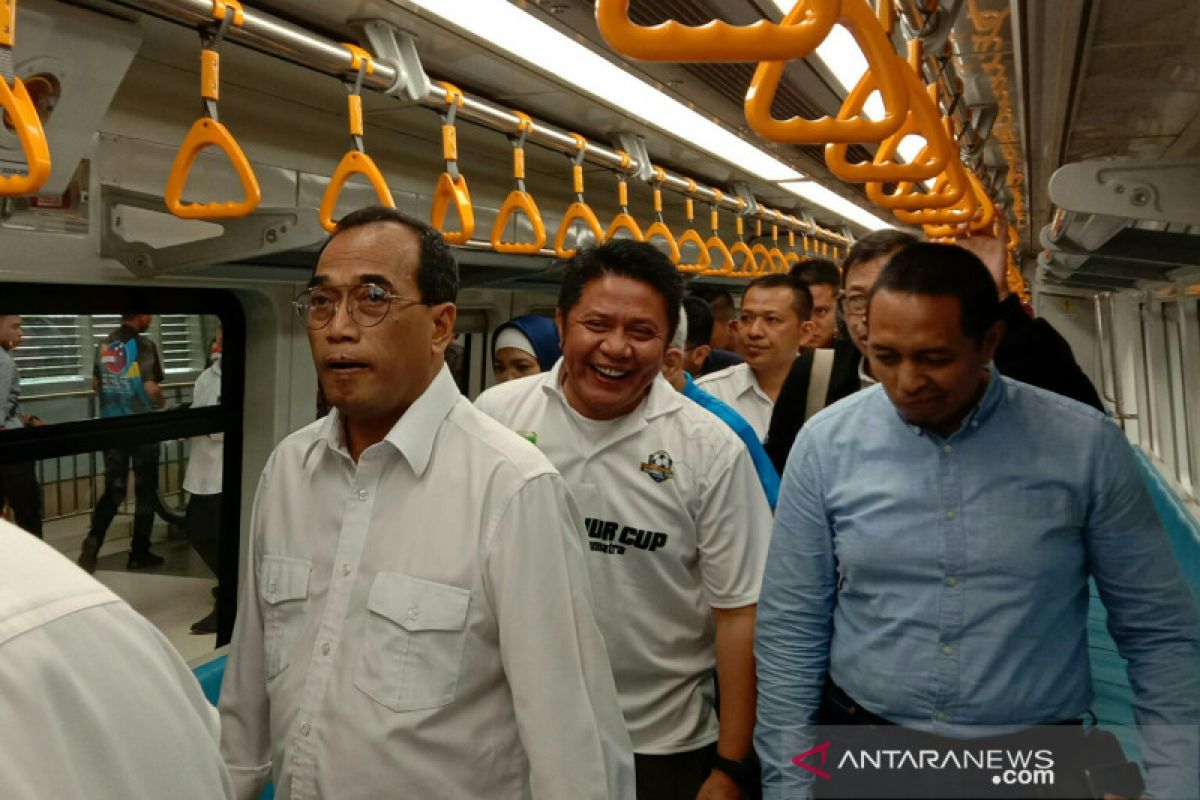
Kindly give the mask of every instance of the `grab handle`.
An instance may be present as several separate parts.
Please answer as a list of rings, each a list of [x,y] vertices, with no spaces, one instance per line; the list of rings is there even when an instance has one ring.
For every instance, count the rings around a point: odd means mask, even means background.
[[[27,164],[25,175],[0,176],[0,196],[16,196],[36,193],[49,177],[51,170],[50,154],[41,120],[21,78],[14,77],[11,88],[0,75],[0,108],[4,111],[17,135]]]
[[[838,20],[855,38],[867,59],[868,69],[862,80],[877,79],[884,106],[883,117],[873,121],[860,114],[847,118],[823,118],[812,120],[796,117],[786,120],[776,119],[771,113],[771,108],[787,63],[781,60],[763,61],[758,65],[745,98],[745,116],[751,128],[772,141],[801,144],[824,144],[832,142],[878,142],[895,132],[903,123],[908,107],[907,91],[902,77],[895,68],[895,54],[874,13],[863,0],[841,0]]]
[[[681,251],[680,262],[676,265],[679,271],[689,273],[702,273],[711,266],[712,258],[703,238],[694,227],[694,202],[690,195],[697,190],[696,182],[688,177],[687,182],[687,195],[685,195],[685,215],[687,227],[677,240],[677,245]],[[682,257],[682,252],[685,246],[690,244],[697,249],[697,256],[695,262],[683,262]]]
[[[600,33],[613,50],[629,57],[649,61],[695,62],[700,61],[724,61],[753,62],[771,59],[801,58],[820,45],[836,20],[838,0],[801,0],[780,24],[765,20],[742,26],[731,25],[717,19],[700,26],[688,26],[672,20],[653,26],[636,25],[629,17],[630,0],[597,0],[596,17]]]
[[[569,230],[576,222],[582,222],[591,232],[596,243],[603,242],[604,232],[594,212],[586,202],[584,192],[583,162],[586,154],[587,140],[580,134],[572,133],[577,153],[572,157],[572,186],[577,199],[567,207],[555,237],[554,247],[557,257],[565,259],[573,257],[577,253],[577,248],[566,248],[565,243]]]
[[[450,83],[438,82],[446,94],[446,110],[442,115],[442,145],[445,170],[439,177],[434,190],[431,214],[431,225],[442,233],[448,244],[465,245],[474,234],[475,221],[468,185],[457,164],[458,157],[456,128],[454,122],[457,109],[463,105],[462,91]],[[445,219],[451,205],[455,208],[459,221],[459,231],[445,231]]]
[[[243,151],[226,128],[214,118],[202,117],[194,122],[179,149],[168,177],[164,198],[167,209],[175,216],[186,219],[230,218],[248,215],[257,207],[261,200],[261,191],[255,175]],[[242,186],[244,197],[241,201],[216,201],[205,203],[185,203],[182,199],[182,193],[191,169],[200,151],[211,146],[221,150],[229,160]]]
[[[605,241],[615,238],[616,234],[623,231],[629,233],[632,238],[637,241],[645,241],[645,236],[637,222],[628,212],[628,192],[625,174],[619,171],[617,175],[618,187],[618,204],[620,211],[614,218],[606,230],[605,235]]]
[[[319,212],[319,222],[325,230],[331,232],[335,230],[337,223],[331,218],[338,199],[348,179],[353,175],[360,174],[366,177],[374,189],[381,205],[394,208],[395,204],[384,177],[373,161],[366,153],[350,149],[343,157],[337,166],[324,194]]]
[[[522,112],[514,111],[518,119],[517,136],[509,136],[513,149],[513,175],[516,188],[509,193],[498,213],[491,232],[491,245],[498,253],[537,254],[546,243],[546,230],[539,210],[533,197],[525,190],[525,159],[524,146],[527,135],[533,126],[532,119]],[[506,242],[502,238],[511,216],[518,211],[522,212],[529,218],[533,232],[533,240],[525,242]]]

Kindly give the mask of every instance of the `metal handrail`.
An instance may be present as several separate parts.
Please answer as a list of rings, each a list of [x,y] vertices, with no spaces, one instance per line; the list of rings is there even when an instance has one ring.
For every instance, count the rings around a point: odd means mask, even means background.
[[[1113,297],[1111,291],[1093,294],[1095,328],[1099,350],[1100,374],[1100,393],[1103,399],[1113,405],[1113,417],[1121,422],[1130,419],[1137,419],[1137,415],[1127,413],[1123,410],[1122,395],[1116,370],[1117,356],[1115,337],[1115,330],[1108,331],[1109,335],[1106,334],[1107,327],[1104,322],[1104,304],[1108,304],[1110,320],[1115,320]],[[1106,369],[1105,349],[1111,362],[1111,369]],[[1112,393],[1108,393],[1108,384],[1111,379]]]
[[[356,71],[352,55],[342,44],[260,11],[245,7],[243,24],[230,27],[225,36],[227,40],[335,77],[341,77]],[[155,15],[172,22],[198,28],[212,22],[213,0],[113,0],[120,5]],[[522,118],[509,109],[463,92],[457,117],[505,133],[518,134],[524,126]],[[666,173],[661,183],[663,188],[735,211],[739,209],[732,193],[727,195],[714,188],[698,186],[687,176]],[[526,132],[528,140],[568,156],[574,156],[579,150],[573,133],[535,120]],[[589,141],[583,150],[588,163],[636,175],[641,166],[627,154]],[[373,72],[363,76],[362,86],[380,91],[390,91],[401,76],[396,66],[376,59]],[[784,219],[797,224],[801,232],[837,244],[848,246],[852,242],[845,236],[810,222],[785,215]],[[435,82],[427,95],[418,101],[423,106],[440,111],[447,106],[447,90]],[[774,213],[763,208],[768,220]]]

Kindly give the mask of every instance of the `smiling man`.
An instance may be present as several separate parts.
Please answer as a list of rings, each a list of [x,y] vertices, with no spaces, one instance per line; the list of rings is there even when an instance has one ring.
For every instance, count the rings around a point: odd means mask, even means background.
[[[495,386],[477,399],[479,408],[532,440],[562,472],[586,520],[579,534],[589,547],[589,569],[598,613],[635,754],[638,800],[735,800],[756,779],[749,764],[755,692],[752,641],[755,607],[770,527],[770,512],[747,450],[725,423],[678,393],[659,373],[680,318],[682,282],[672,263],[652,245],[620,239],[580,253],[567,264],[556,311],[564,355],[552,371]],[[712,672],[715,665],[720,686],[720,725],[715,714]]]
[[[951,245],[915,244],[900,251],[885,267],[868,295],[868,359],[879,384],[841,401],[805,423],[785,470],[760,606],[756,644],[760,694],[757,739],[767,800],[807,796],[812,773],[792,760],[814,745],[810,723],[821,722],[841,750],[870,739],[883,746],[919,742],[922,749],[950,750],[985,734],[996,747],[1023,748],[1056,730],[1055,785],[1044,797],[1094,797],[1117,787],[1085,784],[1084,768],[1106,765],[1089,759],[1081,722],[1093,700],[1086,629],[1090,578],[1094,579],[1134,691],[1134,714],[1141,728],[1149,796],[1198,797],[1196,760],[1200,702],[1200,615],[1152,506],[1129,445],[1119,428],[1093,408],[997,374],[990,362],[1003,333],[996,287],[976,256]],[[989,775],[911,774],[912,786],[885,772],[835,772],[816,787],[819,797],[1014,797],[1028,794],[995,789]]]
[[[274,451],[260,479],[251,526],[251,550],[220,700],[223,751],[239,798],[256,798],[270,777],[280,798],[375,798],[395,795],[513,800],[629,797],[633,790],[632,757],[604,647],[593,613],[578,530],[583,526],[560,476],[540,453],[472,407],[460,394],[443,359],[453,335],[458,273],[449,249],[439,232],[390,208],[369,208],[343,218],[321,255],[309,287],[294,304],[308,335],[320,381],[333,411],[285,440]]]
[[[811,292],[798,278],[783,274],[773,274],[757,278],[750,283],[743,297],[737,329],[738,349],[745,362],[699,378],[696,382],[698,386],[737,410],[753,427],[760,440],[766,436],[775,402],[802,344],[812,336],[814,325],[810,319],[813,303]]]

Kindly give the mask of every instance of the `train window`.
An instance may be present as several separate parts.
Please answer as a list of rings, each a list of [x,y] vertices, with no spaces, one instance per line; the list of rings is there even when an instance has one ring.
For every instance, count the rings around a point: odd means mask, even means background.
[[[2,341],[20,374],[20,427],[0,431],[0,479],[5,487],[3,513],[87,569],[161,629],[186,658],[202,656],[230,637],[235,603],[241,503],[242,422],[246,322],[240,303],[228,292],[212,290],[146,289],[8,284],[0,304],[0,324],[20,319],[23,336]],[[115,310],[137,307],[156,312],[152,320],[123,318]],[[17,485],[31,488],[23,493],[8,490]]]

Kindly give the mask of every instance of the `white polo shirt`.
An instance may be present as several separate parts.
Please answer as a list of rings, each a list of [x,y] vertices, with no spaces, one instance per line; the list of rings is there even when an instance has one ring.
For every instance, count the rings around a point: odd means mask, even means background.
[[[714,626],[712,608],[733,608],[756,604],[773,520],[746,446],[723,422],[674,390],[660,375],[644,401],[630,414],[608,423],[585,419],[570,407],[559,387],[561,361],[549,372],[500,384],[478,397],[479,408],[535,442],[564,476],[585,518],[583,528],[596,607],[635,752],[662,755],[696,749],[716,740],[718,728],[713,706]]]
[[[181,487],[191,494],[206,495],[220,494],[222,490],[224,432],[218,432],[191,438],[187,470]],[[201,373],[194,385],[191,407],[196,408],[219,405],[221,400],[221,387],[222,383],[221,360],[217,359],[213,364]]]
[[[205,698],[195,678],[166,638],[115,594],[36,537],[0,519],[0,721],[0,795],[6,798],[54,798],[62,800],[219,800],[234,796],[218,747],[218,715]]]
[[[754,373],[748,364],[741,363],[707,375],[694,380],[697,386],[721,400],[735,409],[748,421],[755,431],[760,441],[766,438],[775,404],[760,387]]]
[[[589,594],[583,549],[576,532],[582,523],[561,477],[540,453],[470,405],[445,367],[382,441],[365,449],[356,465],[345,448],[338,411],[286,438],[274,451],[259,482],[252,523],[252,561],[244,582],[221,698],[222,747],[240,799],[255,799],[267,778],[273,777],[280,800],[363,800],[390,797],[520,800],[544,798],[628,798],[634,795],[632,754]]]

